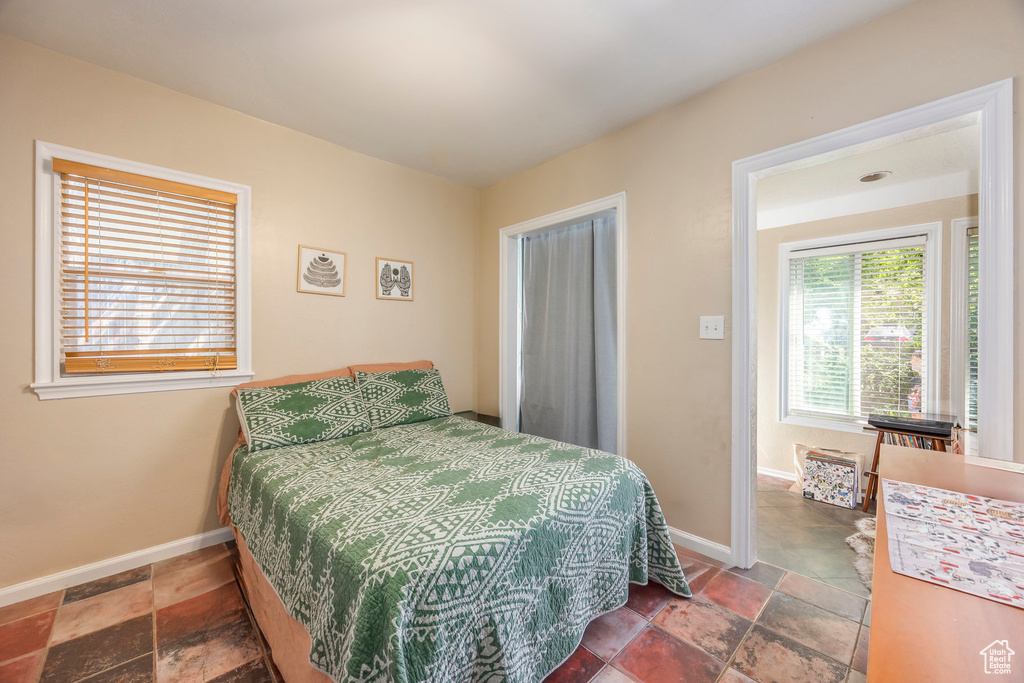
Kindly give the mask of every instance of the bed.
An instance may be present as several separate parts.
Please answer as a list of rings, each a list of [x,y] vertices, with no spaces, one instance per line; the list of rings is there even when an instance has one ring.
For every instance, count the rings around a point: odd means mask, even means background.
[[[521,434],[451,415],[374,430],[339,439],[252,451],[240,443],[225,466],[219,503],[223,521],[230,524],[238,542],[242,585],[286,681],[540,681],[575,650],[589,621],[626,603],[629,583],[657,581],[682,597],[690,594],[654,492],[643,473],[629,461],[610,454]]]

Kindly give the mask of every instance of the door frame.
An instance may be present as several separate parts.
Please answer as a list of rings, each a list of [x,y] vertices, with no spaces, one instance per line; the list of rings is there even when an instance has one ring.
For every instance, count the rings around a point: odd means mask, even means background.
[[[499,306],[499,416],[503,428],[518,432],[517,416],[521,397],[520,369],[521,355],[521,298],[520,247],[522,238],[575,224],[588,217],[603,212],[614,211],[616,219],[617,395],[617,454],[626,457],[626,326],[627,238],[626,192],[612,195],[502,228],[499,237],[499,273],[500,283]]]
[[[986,227],[987,239],[980,244],[979,356],[984,359],[979,370],[979,406],[985,406],[979,417],[980,449],[1012,459],[1013,443],[1014,252],[1013,247],[1013,79],[1004,80],[827,134],[732,162],[733,208],[733,282],[731,547],[734,564],[749,568],[756,559],[756,367],[756,243],[756,182],[767,175],[797,168],[808,159],[928,126],[937,126],[962,117],[977,116],[981,124],[981,151],[978,219]]]

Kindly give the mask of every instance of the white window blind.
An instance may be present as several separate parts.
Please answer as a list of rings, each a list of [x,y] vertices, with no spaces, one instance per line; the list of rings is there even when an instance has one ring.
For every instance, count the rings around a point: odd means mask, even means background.
[[[922,411],[927,378],[926,237],[921,236],[790,252],[789,260],[787,353],[788,365],[786,414],[862,423],[871,412],[895,410]]]
[[[60,176],[61,361],[63,375],[103,373],[236,369],[235,230],[236,194],[78,163],[54,158],[52,167]]]
[[[977,431],[978,423],[978,319],[979,265],[979,237],[978,228],[969,228],[967,238],[967,338],[967,361],[966,402],[967,428]]]

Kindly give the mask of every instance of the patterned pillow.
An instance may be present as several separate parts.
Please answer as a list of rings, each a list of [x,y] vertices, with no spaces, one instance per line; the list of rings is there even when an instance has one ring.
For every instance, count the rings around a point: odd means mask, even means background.
[[[371,426],[361,394],[353,379],[346,377],[336,377],[286,385],[238,390],[238,410],[246,441],[251,452],[282,446],[343,438],[369,430]]]
[[[435,369],[425,369],[370,373],[356,371],[356,378],[374,429],[417,422],[452,415],[439,371]]]

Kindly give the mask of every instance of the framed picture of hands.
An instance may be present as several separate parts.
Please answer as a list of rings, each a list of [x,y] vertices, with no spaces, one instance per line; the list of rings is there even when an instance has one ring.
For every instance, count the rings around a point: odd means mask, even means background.
[[[413,261],[377,257],[375,273],[376,281],[376,298],[384,300],[405,301],[414,301],[414,276]]]

